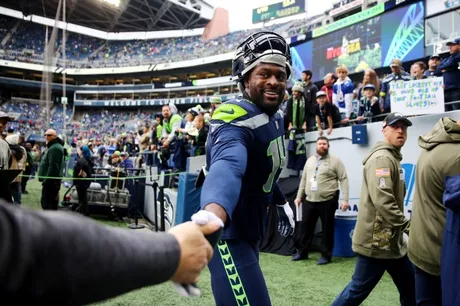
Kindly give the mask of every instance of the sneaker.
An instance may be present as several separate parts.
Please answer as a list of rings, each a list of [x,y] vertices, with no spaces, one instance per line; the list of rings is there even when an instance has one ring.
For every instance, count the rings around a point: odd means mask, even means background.
[[[297,253],[293,255],[291,259],[292,261],[296,261],[308,259],[308,255],[306,256],[302,256],[301,254]]]
[[[325,265],[330,263],[331,261],[331,260],[324,257],[322,257],[318,260],[317,265]]]

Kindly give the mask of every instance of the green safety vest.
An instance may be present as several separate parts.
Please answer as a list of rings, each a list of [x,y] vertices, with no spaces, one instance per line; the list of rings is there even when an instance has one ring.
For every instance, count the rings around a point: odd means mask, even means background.
[[[182,121],[182,117],[180,115],[176,114],[174,114],[166,124],[164,120],[163,123],[163,127],[169,135],[172,131],[172,127],[176,122],[181,121]]]

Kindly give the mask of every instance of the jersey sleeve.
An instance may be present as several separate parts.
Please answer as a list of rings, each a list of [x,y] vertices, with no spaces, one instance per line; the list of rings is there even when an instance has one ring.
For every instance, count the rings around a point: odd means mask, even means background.
[[[456,212],[460,212],[460,158],[457,158],[453,165],[450,168],[445,178],[445,190],[443,194],[443,202],[446,208],[450,209]]]
[[[243,177],[246,171],[248,148],[251,141],[251,136],[249,130],[230,124],[222,124],[213,131],[208,139],[209,144],[208,159],[208,172],[201,191],[201,208],[203,209],[209,204],[214,203],[223,207],[227,213],[228,219],[231,223],[231,217],[239,199]],[[212,125],[221,120],[215,119],[215,117],[220,118],[217,111],[217,116],[213,115]],[[224,113],[225,120],[230,120],[231,114]]]
[[[337,92],[338,90],[338,86],[339,85],[335,84],[333,86],[332,103],[338,107],[339,107],[338,102]]]
[[[347,83],[345,87],[346,89],[344,94],[344,98],[346,107],[346,117],[349,118],[353,110],[352,101],[353,103],[353,96],[354,86],[352,82],[351,81]]]

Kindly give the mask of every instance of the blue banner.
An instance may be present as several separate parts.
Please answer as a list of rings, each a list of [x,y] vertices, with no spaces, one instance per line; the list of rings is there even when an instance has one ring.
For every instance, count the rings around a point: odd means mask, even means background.
[[[192,97],[172,99],[136,99],[132,100],[128,99],[124,100],[75,100],[74,103],[75,106],[102,107],[138,107],[159,106],[171,104],[179,105],[182,104],[189,104],[210,103],[211,95],[206,97]],[[233,94],[231,95],[222,95],[221,97],[223,102],[230,99],[236,98],[237,94]]]

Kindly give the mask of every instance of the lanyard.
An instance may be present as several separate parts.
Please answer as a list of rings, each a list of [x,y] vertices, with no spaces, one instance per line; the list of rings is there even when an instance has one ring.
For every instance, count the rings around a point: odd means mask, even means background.
[[[316,155],[317,160],[316,165],[315,171],[313,176],[313,180],[316,181],[316,179],[318,172],[319,167],[325,158],[325,156],[320,158],[318,157],[320,156]]]
[[[319,104],[318,107],[319,105],[320,120],[322,130],[323,129],[325,128],[327,123],[325,118],[324,116],[323,109],[326,110],[326,104],[324,104],[322,108]],[[327,101],[326,103],[328,103]]]
[[[365,97],[364,100],[364,104],[365,112],[369,112],[371,108],[371,101],[366,98],[368,97]]]
[[[326,104],[325,106],[324,104],[322,108],[319,104],[319,111],[321,119],[321,122],[325,122],[324,113],[323,114],[323,109],[325,109]]]

